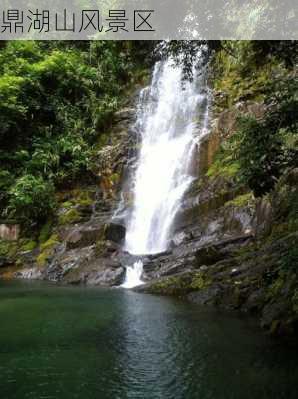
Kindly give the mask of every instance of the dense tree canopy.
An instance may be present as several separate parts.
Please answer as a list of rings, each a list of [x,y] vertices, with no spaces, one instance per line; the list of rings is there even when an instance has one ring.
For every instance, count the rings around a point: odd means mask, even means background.
[[[0,181],[2,217],[11,216],[36,222],[42,221],[53,208],[52,186],[68,185],[86,173],[92,149],[98,142],[110,122],[111,117],[131,80],[138,65],[138,56],[143,59],[144,43],[122,42],[52,42],[8,42],[0,51]],[[45,204],[38,210],[26,211],[27,207],[35,208],[41,200]]]

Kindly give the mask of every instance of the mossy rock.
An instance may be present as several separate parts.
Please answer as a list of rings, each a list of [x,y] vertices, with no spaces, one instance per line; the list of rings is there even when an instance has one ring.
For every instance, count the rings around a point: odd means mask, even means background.
[[[93,201],[92,197],[94,196],[94,192],[90,190],[75,190],[74,193],[74,197],[73,202],[76,204],[85,206],[90,205],[92,205]]]
[[[0,240],[0,256],[5,256],[10,258],[14,258],[16,255],[18,248],[18,243],[14,241],[12,241]]]
[[[53,234],[47,241],[40,245],[41,252],[42,251],[44,251],[50,249],[59,243],[59,238],[57,234]]]
[[[53,234],[45,243],[41,244],[40,248],[41,252],[40,253],[37,257],[36,260],[37,264],[39,267],[43,267],[48,263],[49,259],[53,256],[55,248],[59,243],[59,238],[57,234]]]
[[[94,202],[90,199],[85,199],[83,200],[79,200],[78,205],[82,207],[88,207],[92,205],[93,203]]]
[[[151,284],[147,291],[157,294],[177,296],[184,296],[191,292],[196,291],[207,288],[211,284],[211,280],[205,276],[202,272],[187,272],[179,275],[163,278]]]
[[[227,179],[231,179],[237,176],[238,173],[240,169],[240,165],[239,163],[235,161],[228,163],[223,161],[219,159],[217,159],[210,167],[205,175],[211,179],[214,179],[218,177],[223,177]]]
[[[24,241],[21,246],[20,249],[23,251],[33,251],[37,246],[37,242],[33,240],[24,240]]]
[[[0,256],[6,256],[8,253],[9,252],[10,244],[8,241],[0,240]]]
[[[67,209],[71,209],[69,208],[73,207],[73,202],[69,201],[66,201],[62,203],[61,206],[62,208]]]
[[[52,227],[52,221],[48,221],[48,222],[44,224],[40,231],[38,239],[39,243],[43,243],[47,241],[51,235]]]
[[[106,241],[101,239],[97,241],[95,245],[95,250],[96,256],[100,257],[101,256],[105,253],[106,247]]]
[[[224,258],[224,255],[220,253],[220,252],[217,247],[210,245],[212,246],[209,246],[203,247],[198,250],[195,255],[196,261],[196,265],[197,267],[205,265],[208,266],[216,263]]]
[[[61,225],[73,224],[79,222],[81,219],[81,215],[77,209],[73,208],[69,210],[61,215],[60,215],[58,223]]]
[[[211,283],[211,279],[207,278],[203,273],[199,272],[194,275],[190,285],[190,289],[195,291],[203,289],[208,287]]]
[[[117,173],[113,173],[110,178],[113,183],[114,184],[118,184],[120,180],[120,175]]]
[[[40,253],[36,259],[36,262],[39,267],[44,267],[48,262],[48,261],[51,257],[51,252],[49,251],[45,251],[41,253]]]
[[[252,193],[250,192],[245,194],[240,195],[229,201],[225,203],[225,206],[228,207],[230,206],[235,207],[243,207],[248,206],[253,203],[254,197]]]
[[[60,207],[61,209],[70,210],[75,207],[78,206],[90,206],[93,204],[94,200],[95,190],[90,190],[92,189],[87,190],[75,189],[64,193],[60,193]]]

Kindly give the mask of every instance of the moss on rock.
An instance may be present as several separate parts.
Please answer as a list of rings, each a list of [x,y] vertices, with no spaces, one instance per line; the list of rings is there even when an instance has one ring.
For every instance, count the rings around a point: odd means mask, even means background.
[[[6,256],[4,257],[14,258],[16,255],[18,248],[18,243],[14,241],[12,241],[0,240],[0,256]]]
[[[34,250],[37,246],[37,242],[33,240],[24,240],[24,241],[21,246],[20,249],[23,251],[30,251]]]
[[[241,207],[248,206],[252,203],[254,198],[252,193],[251,192],[244,194],[240,195],[229,201],[225,203],[225,206]]]
[[[59,238],[57,234],[53,234],[45,243],[41,244],[40,249],[40,253],[37,257],[36,261],[38,266],[40,267],[44,267],[47,263],[49,259],[53,256],[55,248],[59,243]]]
[[[51,257],[51,253],[49,251],[45,251],[41,253],[37,256],[36,262],[39,267],[45,267]]]
[[[47,221],[43,226],[40,231],[38,239],[39,243],[43,243],[47,241],[49,238],[51,234],[52,228],[52,221]]]
[[[69,208],[73,207],[73,202],[69,201],[66,201],[62,203],[61,206],[62,208],[67,209],[71,209]]]
[[[49,239],[40,246],[41,251],[44,251],[50,249],[54,246],[59,243],[59,238],[57,234],[53,234]]]
[[[233,161],[229,162],[229,160],[218,157],[210,167],[207,172],[206,176],[212,179],[216,179],[215,178],[220,176],[225,178],[228,179],[234,178],[237,174],[240,168],[239,164],[237,161]]]
[[[80,221],[81,220],[81,216],[78,210],[74,208],[73,208],[69,210],[61,215],[60,214],[59,221],[59,225],[62,225],[73,224]]]
[[[200,270],[195,272],[188,272],[178,275],[159,279],[158,281],[152,283],[147,290],[152,293],[165,295],[180,296],[185,296],[189,293],[193,291],[197,291],[208,287],[211,283],[211,279],[207,277]]]

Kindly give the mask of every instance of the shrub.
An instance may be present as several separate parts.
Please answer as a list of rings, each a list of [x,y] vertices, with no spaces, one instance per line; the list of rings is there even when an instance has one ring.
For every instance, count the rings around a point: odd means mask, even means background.
[[[15,185],[11,188],[10,193],[9,207],[10,215],[19,219],[24,225],[29,226],[35,222],[38,223],[44,222],[47,217],[52,214],[55,208],[54,192],[54,188],[52,184],[46,181],[41,177],[37,177],[28,174],[23,176],[16,181]]]
[[[241,138],[239,150],[239,158],[241,173],[244,183],[248,185],[253,191],[256,197],[261,196],[272,189],[281,172],[280,168],[281,156],[281,142],[280,137],[269,129],[264,122],[260,122],[252,117],[243,117],[238,120]]]
[[[241,172],[244,182],[251,188],[256,196],[261,196],[273,189],[277,180],[285,170],[297,167],[297,158],[298,152],[295,145],[298,140],[297,134],[298,130],[298,115],[296,111],[298,106],[298,83],[296,78],[290,74],[276,76],[273,82],[267,86],[265,102],[268,108],[265,116],[262,120],[258,120],[250,116],[239,118],[238,123],[239,130],[238,134],[240,138],[239,157]]]
[[[95,147],[111,122],[111,117],[123,97],[124,91],[133,77],[138,57],[138,43],[118,42],[64,42],[12,41],[4,44],[0,49],[0,191],[0,203],[4,216],[14,215],[25,223],[39,223],[46,220],[48,214],[52,212],[53,206],[52,187],[69,187],[79,180],[86,179],[87,175],[92,180],[92,175],[88,174],[92,152],[96,151]],[[130,57],[134,52],[134,60]]]

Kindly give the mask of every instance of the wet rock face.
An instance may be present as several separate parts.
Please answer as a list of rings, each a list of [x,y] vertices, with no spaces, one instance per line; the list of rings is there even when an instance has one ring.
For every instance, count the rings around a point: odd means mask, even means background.
[[[61,246],[61,251],[57,253],[48,266],[42,273],[42,278],[52,281],[62,281],[71,284],[81,284],[105,286],[110,286],[119,285],[123,282],[125,275],[125,271],[121,264],[115,255],[116,255],[120,248],[114,243],[110,242],[100,241],[101,245],[97,244],[69,249],[67,246]]]
[[[90,245],[95,244],[97,240],[99,240],[102,235],[102,229],[98,228],[87,227],[82,229],[78,228],[73,229],[66,238],[66,248],[70,250],[72,249],[79,248],[83,248]]]
[[[176,228],[172,242],[175,246],[175,242],[184,241],[189,237],[193,240],[199,240],[205,244],[210,243],[243,235],[254,234],[257,227],[256,214],[255,209],[250,206],[245,205],[241,206],[226,205],[233,196],[212,197],[200,203],[200,198],[197,198],[197,204],[195,201],[183,204],[185,205],[177,217]]]
[[[197,266],[206,266],[211,265],[223,259],[224,258],[224,254],[222,254],[216,246],[210,245],[212,246],[207,246],[202,248],[197,251],[196,252],[195,257]]]
[[[121,267],[114,268],[116,269],[109,268],[102,271],[97,271],[90,274],[89,275],[87,281],[87,285],[113,286],[117,286],[121,285],[124,281],[125,277],[125,268]]]
[[[14,264],[13,260],[9,258],[4,256],[0,256],[0,268],[5,268],[10,266]]]
[[[205,244],[200,240],[190,239],[172,250],[164,253],[151,256],[143,257],[144,271],[144,279],[148,281],[155,280],[168,276],[172,276],[187,271],[203,271],[213,265],[224,259],[230,258],[234,253],[236,251],[249,243],[254,238],[250,235],[245,235],[215,242],[211,245],[209,244]]]
[[[105,239],[108,240],[112,241],[118,244],[122,244],[124,242],[126,231],[125,227],[119,224],[113,223],[108,223],[105,227],[104,231]]]
[[[128,164],[134,159],[136,151],[136,144],[137,140],[134,126],[136,115],[136,98],[139,92],[139,89],[137,89],[134,96],[128,99],[127,105],[114,114],[113,121],[113,125],[109,134],[109,141],[96,155],[92,162],[93,166],[92,170],[95,176],[99,177],[100,186],[103,197],[103,199],[109,202],[116,199],[119,191],[123,189],[124,181],[128,172]]]

